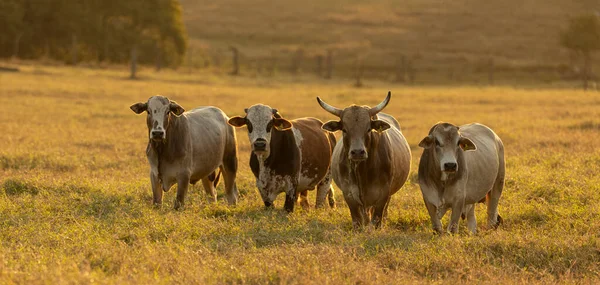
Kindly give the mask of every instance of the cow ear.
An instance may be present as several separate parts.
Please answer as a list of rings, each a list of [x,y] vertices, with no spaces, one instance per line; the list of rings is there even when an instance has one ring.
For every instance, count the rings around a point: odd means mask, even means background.
[[[171,101],[170,104],[170,111],[176,115],[177,116],[178,116],[182,115],[185,111],[186,110],[174,101]]]
[[[273,128],[274,128],[279,131],[283,131],[288,130],[292,127],[292,123],[289,121],[285,119],[281,118],[277,118],[273,119]]]
[[[148,104],[146,103],[139,102],[139,103],[134,104],[130,106],[130,109],[137,114],[139,114],[145,111],[147,111]]]
[[[338,131],[342,129],[342,126],[341,122],[337,121],[330,121],[324,124],[323,123],[322,129],[323,129],[330,132],[334,132]]]
[[[382,132],[390,128],[390,126],[388,123],[381,120],[374,120],[372,121],[371,122],[371,129],[380,132]]]
[[[433,138],[430,136],[426,136],[426,137],[422,139],[423,140],[419,143],[419,147],[421,147],[425,149],[427,149],[431,147],[433,143]]]
[[[476,150],[477,148],[475,144],[469,139],[465,137],[461,137],[459,140],[458,144],[463,151],[465,151]]]
[[[228,124],[235,127],[241,127],[245,125],[246,125],[246,118],[237,116],[235,117],[233,117],[228,120]]]

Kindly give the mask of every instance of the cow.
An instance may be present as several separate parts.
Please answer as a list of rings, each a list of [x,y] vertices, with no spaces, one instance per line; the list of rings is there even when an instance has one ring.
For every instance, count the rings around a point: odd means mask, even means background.
[[[245,116],[232,117],[229,121],[230,125],[237,127],[247,126],[249,140],[251,145],[250,167],[256,179],[256,185],[266,208],[272,207],[275,199],[282,191],[286,195],[284,209],[289,212],[293,212],[295,203],[298,201],[304,208],[308,208],[307,191],[317,188],[316,201],[316,208],[323,207],[327,196],[330,207],[335,207],[334,192],[331,185],[330,160],[333,147],[336,141],[333,134],[325,132],[321,129],[322,122],[314,118],[301,118],[289,121],[283,118],[277,110],[262,104],[257,104],[245,109]]]
[[[342,138],[335,147],[332,158],[332,174],[334,182],[342,190],[345,200],[349,207],[354,229],[361,228],[369,222],[377,228],[381,225],[382,221],[387,214],[387,209],[391,196],[397,192],[406,182],[410,171],[411,153],[410,148],[400,129],[399,123],[391,116],[380,112],[388,105],[392,92],[388,92],[387,98],[378,105],[374,107],[352,105],[342,110],[326,103],[317,96],[317,101],[323,109],[338,117],[340,121],[329,121],[323,125],[323,129],[331,132],[342,131]]]
[[[467,229],[475,235],[477,226],[475,216],[475,202],[487,202],[488,225],[492,228],[496,228],[502,223],[502,219],[498,213],[498,204],[503,189],[505,174],[504,146],[501,140],[491,129],[484,125],[476,123],[458,126],[448,123],[440,122],[433,126],[426,137],[419,144],[424,150],[421,156],[418,173],[419,183],[425,204],[431,219],[433,229],[437,234],[442,234],[442,225],[440,219],[444,216],[448,209],[452,210],[450,221],[447,231],[451,233],[457,233],[460,216],[467,219]]]
[[[235,182],[237,171],[237,143],[234,129],[227,124],[228,117],[219,109],[215,107],[200,107],[187,112],[180,105],[164,96],[157,95],[149,98],[147,102],[142,102],[131,105],[131,110],[137,114],[147,111],[148,142],[146,153],[150,166],[150,178],[154,204],[158,206],[162,204],[163,191],[166,192],[177,182],[177,195],[174,205],[174,209],[180,209],[184,204],[184,199],[189,185],[201,180],[207,194],[212,202],[216,202],[216,193],[215,188],[222,172],[224,180],[227,200],[230,205],[237,204],[238,190]]]

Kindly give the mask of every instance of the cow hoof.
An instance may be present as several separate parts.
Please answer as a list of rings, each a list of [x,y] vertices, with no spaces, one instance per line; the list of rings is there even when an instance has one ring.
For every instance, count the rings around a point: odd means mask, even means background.
[[[153,205],[154,208],[157,209],[161,209],[162,207],[162,203],[160,203],[154,202]]]
[[[175,200],[174,207],[175,210],[183,210],[183,208],[184,204],[181,202],[177,200]]]
[[[493,227],[493,229],[497,229],[503,222],[503,220],[501,216],[499,215],[497,215],[497,221]]]

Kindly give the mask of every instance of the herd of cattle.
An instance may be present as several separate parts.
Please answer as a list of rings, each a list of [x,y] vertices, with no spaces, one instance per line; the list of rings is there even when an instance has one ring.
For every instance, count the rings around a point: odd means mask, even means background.
[[[238,191],[235,181],[237,170],[237,143],[234,127],[246,126],[251,147],[250,166],[256,180],[256,185],[266,207],[271,207],[278,194],[285,193],[285,210],[292,212],[296,203],[308,208],[307,191],[317,188],[316,207],[323,207],[327,200],[330,207],[335,207],[332,179],[341,190],[351,213],[354,228],[370,223],[378,228],[386,215],[390,199],[405,183],[410,171],[411,151],[398,123],[393,116],[381,112],[391,100],[390,92],[384,101],[374,107],[352,105],[344,109],[335,108],[317,97],[320,107],[340,119],[324,123],[315,118],[303,118],[288,120],[282,117],[277,110],[260,103],[245,109],[245,115],[230,118],[217,107],[202,107],[186,112],[180,105],[163,96],[154,96],[130,107],[137,115],[146,112],[149,140],[146,152],[150,167],[150,177],[154,204],[162,204],[162,194],[177,184],[176,209],[182,207],[189,185],[201,180],[205,191],[216,202],[215,188],[223,174],[227,202],[232,205],[237,203]],[[489,128],[477,123],[459,126],[448,123],[437,123],[419,144],[424,150],[420,160],[418,174],[421,191],[435,232],[442,233],[441,219],[449,209],[453,209],[447,231],[456,234],[460,217],[466,218],[468,230],[476,233],[475,202],[487,202],[488,227],[495,228],[502,222],[497,209],[504,183],[505,166],[502,140]],[[337,142],[333,132],[342,131],[341,140]]]

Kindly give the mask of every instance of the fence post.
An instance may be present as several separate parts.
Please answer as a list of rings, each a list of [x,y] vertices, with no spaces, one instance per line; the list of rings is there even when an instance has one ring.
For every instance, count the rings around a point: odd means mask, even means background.
[[[237,48],[233,46],[230,46],[230,50],[232,51],[232,57],[233,69],[230,74],[235,76],[239,75],[239,52]]]
[[[362,78],[364,71],[364,67],[362,58],[358,57],[357,56],[356,65],[356,81],[354,86],[358,88],[363,87]]]
[[[326,63],[326,70],[325,79],[330,79],[332,78],[333,68],[333,52],[332,50],[328,50],[327,52]]]
[[[488,84],[490,85],[494,85],[494,76],[495,68],[494,59],[490,57],[488,60]]]
[[[396,65],[396,74],[395,81],[398,82],[405,82],[406,78],[407,68],[407,62],[406,57],[403,53],[398,60],[397,58]]]

